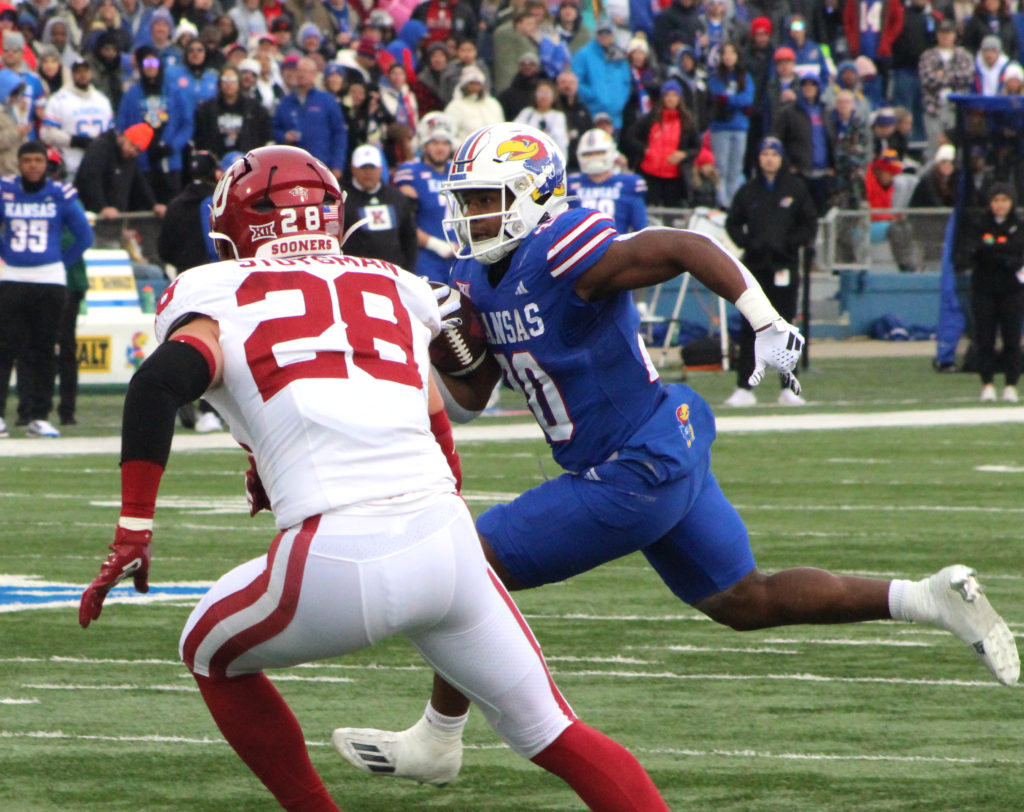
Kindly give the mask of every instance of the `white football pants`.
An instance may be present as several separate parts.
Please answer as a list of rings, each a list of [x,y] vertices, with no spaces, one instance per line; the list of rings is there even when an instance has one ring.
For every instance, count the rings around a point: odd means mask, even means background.
[[[549,745],[576,718],[552,681],[533,634],[483,556],[470,513],[459,496],[444,493],[417,502],[415,506],[390,509],[387,515],[356,515],[350,510],[313,517],[277,535],[268,554],[240,565],[220,578],[194,609],[182,633],[180,647],[182,659],[196,674],[224,678],[352,653],[397,633],[404,634],[432,668],[479,706],[490,724],[515,751],[529,759]]]

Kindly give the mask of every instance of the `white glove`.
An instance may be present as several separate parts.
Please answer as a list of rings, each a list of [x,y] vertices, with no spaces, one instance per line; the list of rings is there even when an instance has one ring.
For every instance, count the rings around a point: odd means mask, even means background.
[[[801,390],[800,383],[792,372],[799,361],[804,343],[804,339],[797,328],[779,317],[764,329],[756,333],[754,349],[755,367],[747,382],[753,387],[760,383],[768,366],[778,370],[783,385],[788,387],[795,394],[799,395]]]
[[[429,236],[426,241],[424,247],[444,259],[449,259],[453,257],[454,252],[448,241],[437,237]]]
[[[451,315],[458,312],[462,305],[461,300],[461,294],[458,290],[437,282],[430,282],[438,305],[441,318],[441,326],[443,331],[459,327],[462,323],[462,319]]]

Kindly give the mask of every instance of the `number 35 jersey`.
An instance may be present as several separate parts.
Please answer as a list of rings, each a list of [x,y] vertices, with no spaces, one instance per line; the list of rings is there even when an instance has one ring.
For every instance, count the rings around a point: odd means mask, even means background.
[[[388,263],[356,257],[326,255],[287,259],[257,259],[222,262],[193,269],[178,277],[159,300],[155,335],[162,343],[187,314],[198,313],[218,321],[224,362],[223,381],[205,396],[227,420],[234,438],[253,452],[279,528],[286,529],[309,517],[337,508],[366,507],[454,491],[454,478],[429,428],[428,406],[429,342],[440,331],[439,315],[434,297],[425,281]]]
[[[651,417],[663,398],[663,389],[639,334],[640,319],[629,291],[595,302],[585,302],[573,291],[576,280],[604,256],[617,233],[609,216],[583,208],[572,208],[529,233],[512,256],[508,271],[496,286],[489,284],[487,268],[474,260],[459,260],[452,270],[452,283],[470,297],[484,317],[489,347],[502,367],[505,385],[522,392],[538,422],[544,430],[556,461],[566,470],[578,472],[609,459]]]

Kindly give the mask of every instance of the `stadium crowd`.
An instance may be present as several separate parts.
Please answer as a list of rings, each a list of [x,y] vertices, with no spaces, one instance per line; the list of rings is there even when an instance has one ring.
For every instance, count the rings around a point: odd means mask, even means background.
[[[818,210],[892,205],[891,176],[910,170],[927,177],[953,121],[950,93],[1021,94],[1024,72],[1017,60],[1024,42],[1024,14],[1006,0],[906,0],[605,0],[383,0],[26,0],[16,6],[0,2],[0,171],[12,172],[19,144],[37,137],[60,152],[72,180],[89,145],[105,131],[146,123],[154,132],[137,163],[153,194],[139,196],[147,208],[168,203],[187,183],[188,154],[195,148],[220,156],[268,143],[298,144],[323,160],[340,177],[348,174],[356,147],[377,145],[391,169],[415,157],[417,123],[430,112],[443,111],[451,121],[456,141],[484,124],[516,119],[539,125],[564,147],[573,170],[580,136],[596,124],[612,130],[626,166],[646,180],[650,205],[728,204],[757,165],[757,145],[768,134],[780,138],[791,169],[805,178]]]

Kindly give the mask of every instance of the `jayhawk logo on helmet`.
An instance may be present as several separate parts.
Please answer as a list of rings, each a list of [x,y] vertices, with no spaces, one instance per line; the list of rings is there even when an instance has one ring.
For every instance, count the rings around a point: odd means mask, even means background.
[[[534,174],[536,187],[532,194],[535,200],[547,194],[564,194],[564,184],[560,187],[556,181],[564,176],[560,158],[549,151],[541,140],[528,134],[520,134],[498,145],[495,154],[495,162],[522,161],[525,169]]]

